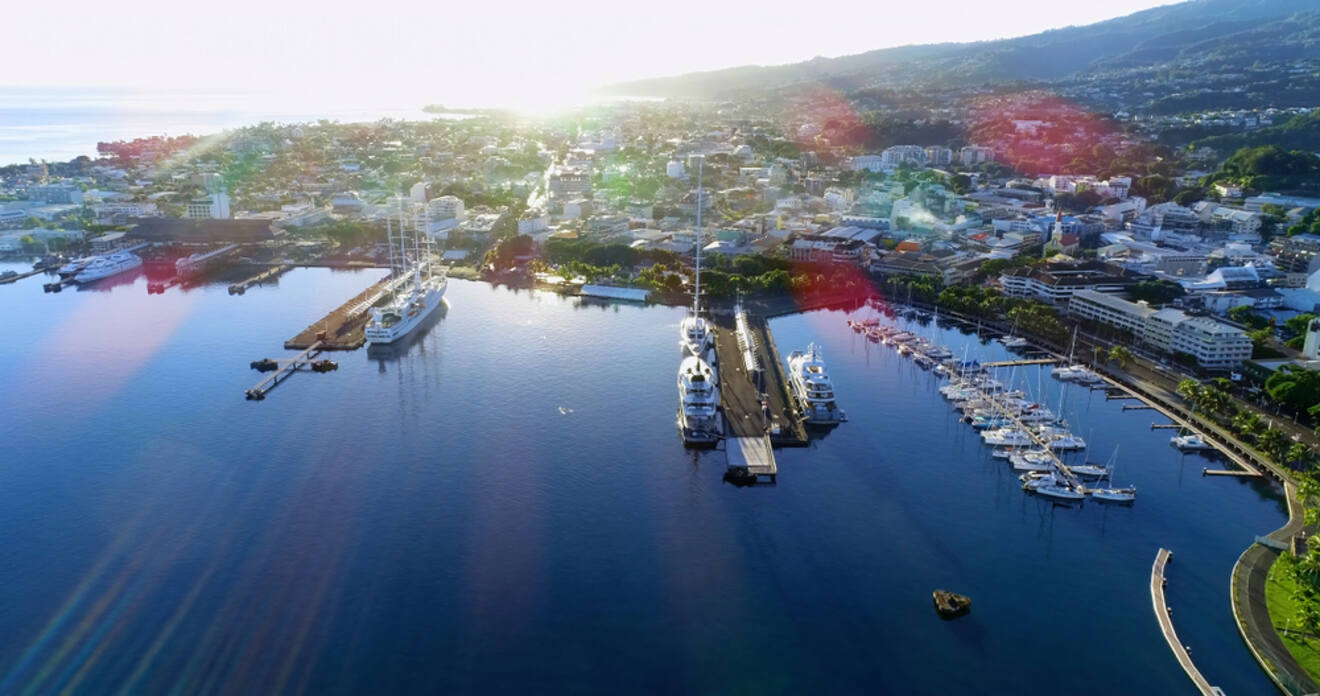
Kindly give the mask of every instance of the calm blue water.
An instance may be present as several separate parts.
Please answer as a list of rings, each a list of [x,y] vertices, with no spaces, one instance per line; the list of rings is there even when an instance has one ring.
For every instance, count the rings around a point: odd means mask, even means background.
[[[840,312],[817,312],[772,322],[782,352],[822,342],[851,420],[808,449],[781,451],[778,486],[741,489],[722,483],[722,454],[684,452],[673,425],[678,308],[584,305],[556,296],[453,281],[446,316],[400,356],[373,359],[364,351],[338,355],[338,373],[297,375],[259,404],[241,398],[258,377],[246,367],[380,274],[301,269],[236,298],[219,286],[148,296],[142,277],[102,290],[43,295],[40,276],[1,288],[0,390],[10,407],[0,421],[0,693],[259,693],[614,692],[1161,694],[1194,692],[1159,634],[1149,600],[1149,570],[1158,546],[1175,550],[1169,589],[1178,629],[1209,678],[1232,694],[1269,693],[1270,685],[1243,647],[1229,614],[1228,571],[1253,536],[1283,524],[1280,503],[1266,487],[1227,478],[1201,478],[1201,457],[1180,458],[1145,414],[1070,387],[1064,407],[1101,461],[1121,441],[1117,481],[1140,487],[1135,507],[1057,507],[1023,494],[1005,463],[991,459],[969,428],[954,423],[931,375],[850,333]],[[975,600],[971,616],[943,623],[930,608],[936,586],[966,592]],[[943,340],[988,359],[1003,353],[952,330]],[[1057,404],[1059,383],[1031,372],[1025,381]]]

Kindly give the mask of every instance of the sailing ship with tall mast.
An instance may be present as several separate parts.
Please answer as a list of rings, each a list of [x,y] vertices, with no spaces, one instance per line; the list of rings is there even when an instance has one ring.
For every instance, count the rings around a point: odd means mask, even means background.
[[[366,340],[373,345],[391,344],[407,336],[435,312],[442,302],[447,285],[446,269],[436,267],[433,243],[427,230],[419,230],[414,221],[411,233],[407,231],[404,219],[402,198],[399,203],[399,223],[397,235],[387,216],[387,234],[392,275],[397,278],[411,275],[411,281],[393,286],[389,300],[384,306],[372,308],[370,320],[364,330]]]
[[[692,314],[680,322],[680,344],[683,354],[678,373],[679,404],[677,421],[684,445],[691,447],[712,446],[720,439],[722,430],[719,412],[719,392],[717,376],[714,366],[713,336],[709,322],[700,316],[700,271],[703,157],[699,162],[697,213],[697,242]]]
[[[702,208],[704,157],[698,160],[698,184],[695,264],[692,314],[680,321],[680,347],[683,355],[697,357],[713,363],[713,332],[708,320],[700,316],[700,279],[702,242]]]

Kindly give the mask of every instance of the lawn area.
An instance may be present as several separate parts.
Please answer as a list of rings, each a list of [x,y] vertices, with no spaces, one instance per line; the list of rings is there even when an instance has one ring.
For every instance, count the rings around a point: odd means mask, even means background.
[[[1295,562],[1291,554],[1285,553],[1280,555],[1270,570],[1266,587],[1266,599],[1271,621],[1278,630],[1288,627],[1289,619],[1297,615],[1301,603],[1293,599],[1296,588],[1296,582],[1289,573],[1287,566]],[[1280,636],[1291,654],[1312,679],[1320,681],[1320,638],[1308,638],[1304,643],[1295,633],[1280,631]]]

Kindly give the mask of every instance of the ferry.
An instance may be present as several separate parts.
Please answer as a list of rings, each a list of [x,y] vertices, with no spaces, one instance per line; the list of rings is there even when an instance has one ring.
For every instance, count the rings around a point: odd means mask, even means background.
[[[118,252],[95,258],[74,275],[75,282],[82,284],[91,283],[142,267],[142,258],[130,252]]]
[[[806,352],[794,351],[788,358],[790,387],[806,422],[816,424],[835,424],[847,420],[844,412],[836,406],[833,387],[818,346],[812,342]]]

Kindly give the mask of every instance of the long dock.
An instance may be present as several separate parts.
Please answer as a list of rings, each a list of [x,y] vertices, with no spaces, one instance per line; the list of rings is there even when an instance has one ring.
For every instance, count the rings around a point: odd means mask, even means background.
[[[244,294],[246,290],[256,285],[259,285],[277,278],[294,267],[289,264],[280,264],[268,268],[251,277],[228,286],[228,292],[232,295],[240,295]]]
[[[13,283],[23,279],[50,271],[59,267],[59,264],[52,264],[35,268],[32,270],[5,277],[0,277],[0,285]]]
[[[1222,690],[1210,684],[1195,666],[1187,649],[1179,640],[1173,626],[1171,612],[1165,600],[1165,587],[1167,583],[1165,573],[1166,567],[1172,556],[1169,550],[1160,547],[1153,565],[1151,579],[1151,592],[1154,611],[1162,632],[1179,663],[1203,696],[1223,696]]]
[[[987,368],[994,368],[1024,366],[1045,365],[1049,365],[1058,364],[1060,361],[1054,358],[1041,358],[1037,359],[1029,359],[1002,361],[997,361],[982,363],[982,367]]]
[[[714,316],[715,344],[720,384],[721,405],[725,427],[725,447],[729,472],[744,479],[757,480],[767,476],[772,483],[778,472],[772,448],[779,446],[806,446],[806,431],[790,397],[785,371],[765,318],[752,315],[721,315]]]
[[[411,280],[411,276],[405,275],[394,277],[388,276],[365,290],[305,329],[301,333],[285,342],[284,347],[291,350],[304,350],[318,343],[322,350],[354,350],[365,345],[364,328],[369,316],[368,310],[397,287]]]
[[[280,361],[277,369],[265,377],[254,386],[246,391],[245,395],[248,400],[263,400],[268,392],[301,368],[308,365],[323,349],[321,341],[316,341],[292,359]]]

